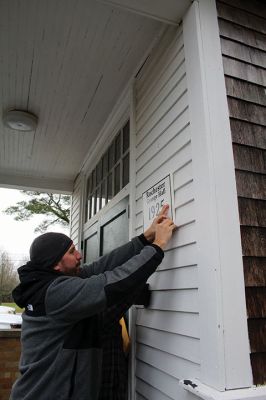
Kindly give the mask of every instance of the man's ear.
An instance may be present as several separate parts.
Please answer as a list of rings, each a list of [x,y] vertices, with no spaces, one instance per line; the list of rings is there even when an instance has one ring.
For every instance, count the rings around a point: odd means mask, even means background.
[[[56,266],[55,265],[53,269],[57,271],[61,271],[61,267],[59,262]]]

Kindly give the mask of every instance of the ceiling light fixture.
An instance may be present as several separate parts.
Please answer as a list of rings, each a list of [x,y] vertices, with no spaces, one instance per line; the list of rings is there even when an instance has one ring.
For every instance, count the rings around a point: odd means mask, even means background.
[[[23,132],[32,131],[36,129],[38,121],[38,118],[33,114],[26,111],[16,110],[9,110],[4,114],[3,119],[4,125],[9,128],[15,130]]]

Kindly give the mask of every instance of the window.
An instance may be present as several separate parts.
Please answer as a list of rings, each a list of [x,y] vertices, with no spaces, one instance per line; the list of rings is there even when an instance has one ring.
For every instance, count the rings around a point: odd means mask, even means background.
[[[86,222],[99,211],[124,187],[129,183],[129,156],[130,136],[129,121],[127,121],[123,128],[118,131],[117,134],[111,144],[87,179],[86,200]]]

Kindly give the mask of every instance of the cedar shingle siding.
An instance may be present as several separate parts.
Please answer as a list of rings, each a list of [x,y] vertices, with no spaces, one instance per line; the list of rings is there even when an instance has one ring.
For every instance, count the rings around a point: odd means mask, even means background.
[[[265,156],[266,142],[266,2],[259,0],[226,0],[217,2],[221,43],[230,120],[234,155],[239,209],[244,271],[246,291],[246,298],[251,357],[254,384],[266,384],[266,223],[266,160]]]

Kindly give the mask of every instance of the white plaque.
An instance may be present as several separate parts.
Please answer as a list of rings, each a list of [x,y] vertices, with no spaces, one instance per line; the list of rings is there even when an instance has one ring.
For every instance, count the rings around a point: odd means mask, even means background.
[[[144,231],[151,224],[154,219],[158,214],[164,204],[169,204],[168,217],[172,219],[172,206],[171,189],[171,185],[170,174],[163,179],[143,193],[142,197],[143,199],[143,223]]]

